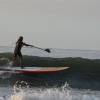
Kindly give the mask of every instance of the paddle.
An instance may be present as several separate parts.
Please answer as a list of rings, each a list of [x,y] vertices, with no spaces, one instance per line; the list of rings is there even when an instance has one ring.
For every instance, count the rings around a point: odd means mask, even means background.
[[[51,53],[50,49],[46,48],[48,49],[44,49],[34,46],[32,47],[34,47],[41,50],[46,51],[46,52]]]

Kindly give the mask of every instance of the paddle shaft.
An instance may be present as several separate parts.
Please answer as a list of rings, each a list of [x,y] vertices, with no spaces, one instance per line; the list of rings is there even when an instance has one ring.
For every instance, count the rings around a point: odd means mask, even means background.
[[[38,49],[46,51],[44,49],[34,46],[32,46]]]
[[[49,53],[51,53],[50,49],[44,49],[34,46],[32,46],[32,47],[45,51]]]

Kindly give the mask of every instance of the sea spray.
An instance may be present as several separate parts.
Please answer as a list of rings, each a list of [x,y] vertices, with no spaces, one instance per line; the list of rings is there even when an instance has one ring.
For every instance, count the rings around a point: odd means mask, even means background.
[[[14,93],[11,97],[11,100],[63,100],[61,99],[66,100],[67,100],[67,97],[69,97],[70,91],[68,90],[69,91],[64,91],[64,90],[60,88],[55,88],[57,87],[53,88],[36,88],[36,87],[29,89],[28,88],[26,89],[19,85],[19,91],[17,86],[17,91],[15,85],[14,87]],[[22,83],[24,83],[23,81]],[[69,100],[71,100],[70,98]]]
[[[13,87],[14,93],[15,94],[19,92],[22,93],[20,92],[24,92],[24,91],[29,89],[30,91],[29,86],[30,86],[27,82],[23,81],[16,81]]]
[[[91,94],[84,94],[86,93],[82,94],[84,93],[81,94],[81,92],[77,93],[76,94],[74,90],[74,92],[72,91],[67,90],[67,93],[62,91],[59,91],[59,89],[45,89],[45,90],[40,92],[33,88],[33,92],[28,92],[30,91],[25,92],[17,93],[13,95],[12,95],[10,100],[100,100],[100,95],[96,95],[89,93]]]
[[[9,99],[10,100],[100,100],[100,93],[99,91],[83,90],[75,89],[71,89],[67,83],[67,81],[64,86],[58,88],[54,87],[50,88],[39,88],[33,87],[29,88],[29,84],[27,88],[27,83],[23,81],[22,82],[22,87],[21,85],[21,81],[19,87],[19,91],[16,91],[15,88],[17,86],[18,89],[18,85],[19,83],[18,82],[16,83],[17,85],[14,86],[14,94],[11,95]],[[24,83],[24,88],[23,86]]]

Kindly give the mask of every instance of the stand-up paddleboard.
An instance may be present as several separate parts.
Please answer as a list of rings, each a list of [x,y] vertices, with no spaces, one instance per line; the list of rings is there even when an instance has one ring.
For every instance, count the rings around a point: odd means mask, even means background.
[[[62,71],[69,68],[70,67],[24,67],[23,69],[19,67],[10,67],[12,68],[8,67],[10,68],[0,68],[0,71],[10,71],[18,73],[29,74],[47,74],[45,73],[49,74],[47,73],[53,73]]]

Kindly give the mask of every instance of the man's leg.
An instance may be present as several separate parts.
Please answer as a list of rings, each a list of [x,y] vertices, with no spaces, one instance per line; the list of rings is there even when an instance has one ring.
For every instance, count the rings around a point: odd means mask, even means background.
[[[14,54],[13,57],[13,61],[12,65],[14,66],[16,62],[17,54]]]
[[[20,57],[20,64],[21,68],[25,68],[23,66],[23,59],[24,58]]]
[[[20,64],[21,68],[25,68],[23,66],[23,58],[21,53],[20,51],[19,56]]]

